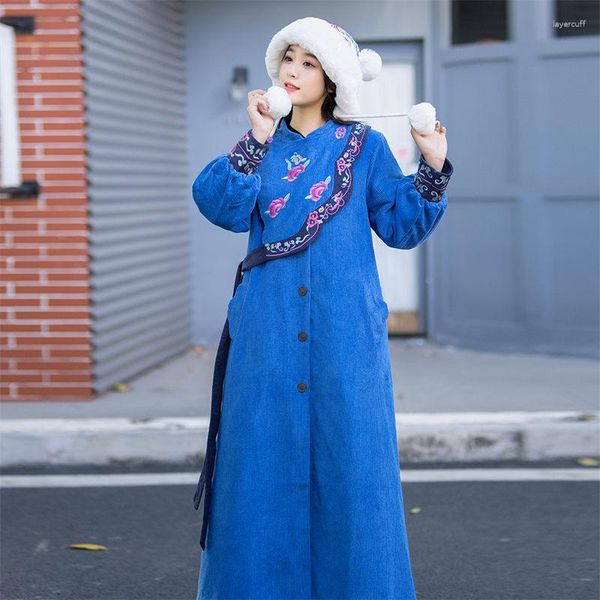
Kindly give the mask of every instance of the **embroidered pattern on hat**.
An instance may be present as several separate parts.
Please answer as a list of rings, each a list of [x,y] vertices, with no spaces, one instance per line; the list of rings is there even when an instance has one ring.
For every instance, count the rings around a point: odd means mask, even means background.
[[[359,48],[357,44],[350,34],[340,26],[336,24],[330,23],[331,26],[342,34],[348,44],[353,47],[357,55],[359,54]]]

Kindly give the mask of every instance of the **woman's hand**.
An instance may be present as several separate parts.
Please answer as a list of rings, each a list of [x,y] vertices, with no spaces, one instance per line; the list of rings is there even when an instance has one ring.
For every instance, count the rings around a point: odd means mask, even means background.
[[[419,134],[412,126],[410,133],[427,163],[436,170],[441,171],[447,154],[447,149],[446,128],[438,121],[436,121],[435,130],[430,134]]]
[[[274,120],[267,112],[269,108],[266,98],[266,91],[261,89],[258,89],[248,92],[248,105],[247,110],[250,122],[252,126],[252,134],[260,143],[265,143],[269,135],[274,124]]]

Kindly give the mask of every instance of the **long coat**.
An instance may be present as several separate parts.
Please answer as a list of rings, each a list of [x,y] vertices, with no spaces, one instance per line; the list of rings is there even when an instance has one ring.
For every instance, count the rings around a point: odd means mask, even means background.
[[[382,296],[370,228],[389,246],[408,250],[423,242],[436,228],[447,207],[446,186],[453,168],[448,159],[439,173],[421,159],[417,175],[404,176],[383,134],[370,128],[352,170],[352,192],[341,212],[323,227],[314,243],[301,252],[248,269],[227,307],[231,344],[226,368],[209,525],[199,573],[198,598],[298,599],[303,598],[376,598],[414,600],[415,596],[404,517],[387,328],[388,307]],[[219,155],[204,167],[192,185],[194,202],[211,223],[233,232],[249,232],[248,251],[291,237],[317,208],[336,192],[334,173],[352,127],[330,121],[303,137],[282,118],[274,135],[262,145],[248,131],[230,152]]]

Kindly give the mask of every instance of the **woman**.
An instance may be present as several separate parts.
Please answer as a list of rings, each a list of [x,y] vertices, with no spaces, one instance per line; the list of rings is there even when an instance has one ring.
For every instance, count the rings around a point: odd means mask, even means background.
[[[252,127],[229,153],[217,156],[200,172],[193,184],[193,197],[201,213],[211,222],[230,231],[249,232],[248,257],[262,255],[238,278],[227,311],[224,380],[221,412],[210,417],[218,427],[217,462],[206,460],[195,498],[196,507],[206,484],[203,548],[197,598],[415,598],[404,519],[387,330],[388,307],[382,297],[372,242],[371,227],[389,247],[412,249],[433,233],[447,207],[445,188],[452,172],[443,125],[426,137],[410,131],[422,154],[417,176],[404,176],[383,135],[363,123],[342,121],[340,115],[356,112],[358,83],[376,76],[372,51],[360,50],[346,30],[321,19],[309,17],[292,22],[273,37],[264,60],[274,85],[286,87],[293,106],[290,116],[281,120],[274,132],[264,90],[249,92],[248,116]],[[212,399],[221,396],[219,381],[216,376]]]

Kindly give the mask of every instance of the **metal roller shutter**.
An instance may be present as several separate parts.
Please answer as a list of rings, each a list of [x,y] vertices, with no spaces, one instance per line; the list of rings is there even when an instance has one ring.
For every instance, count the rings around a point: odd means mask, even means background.
[[[129,378],[184,350],[189,344],[191,312],[190,272],[188,238],[188,188],[186,164],[185,94],[183,3],[178,1],[139,0],[83,0],[82,7],[87,134],[93,352],[95,391],[102,392],[116,382]]]

